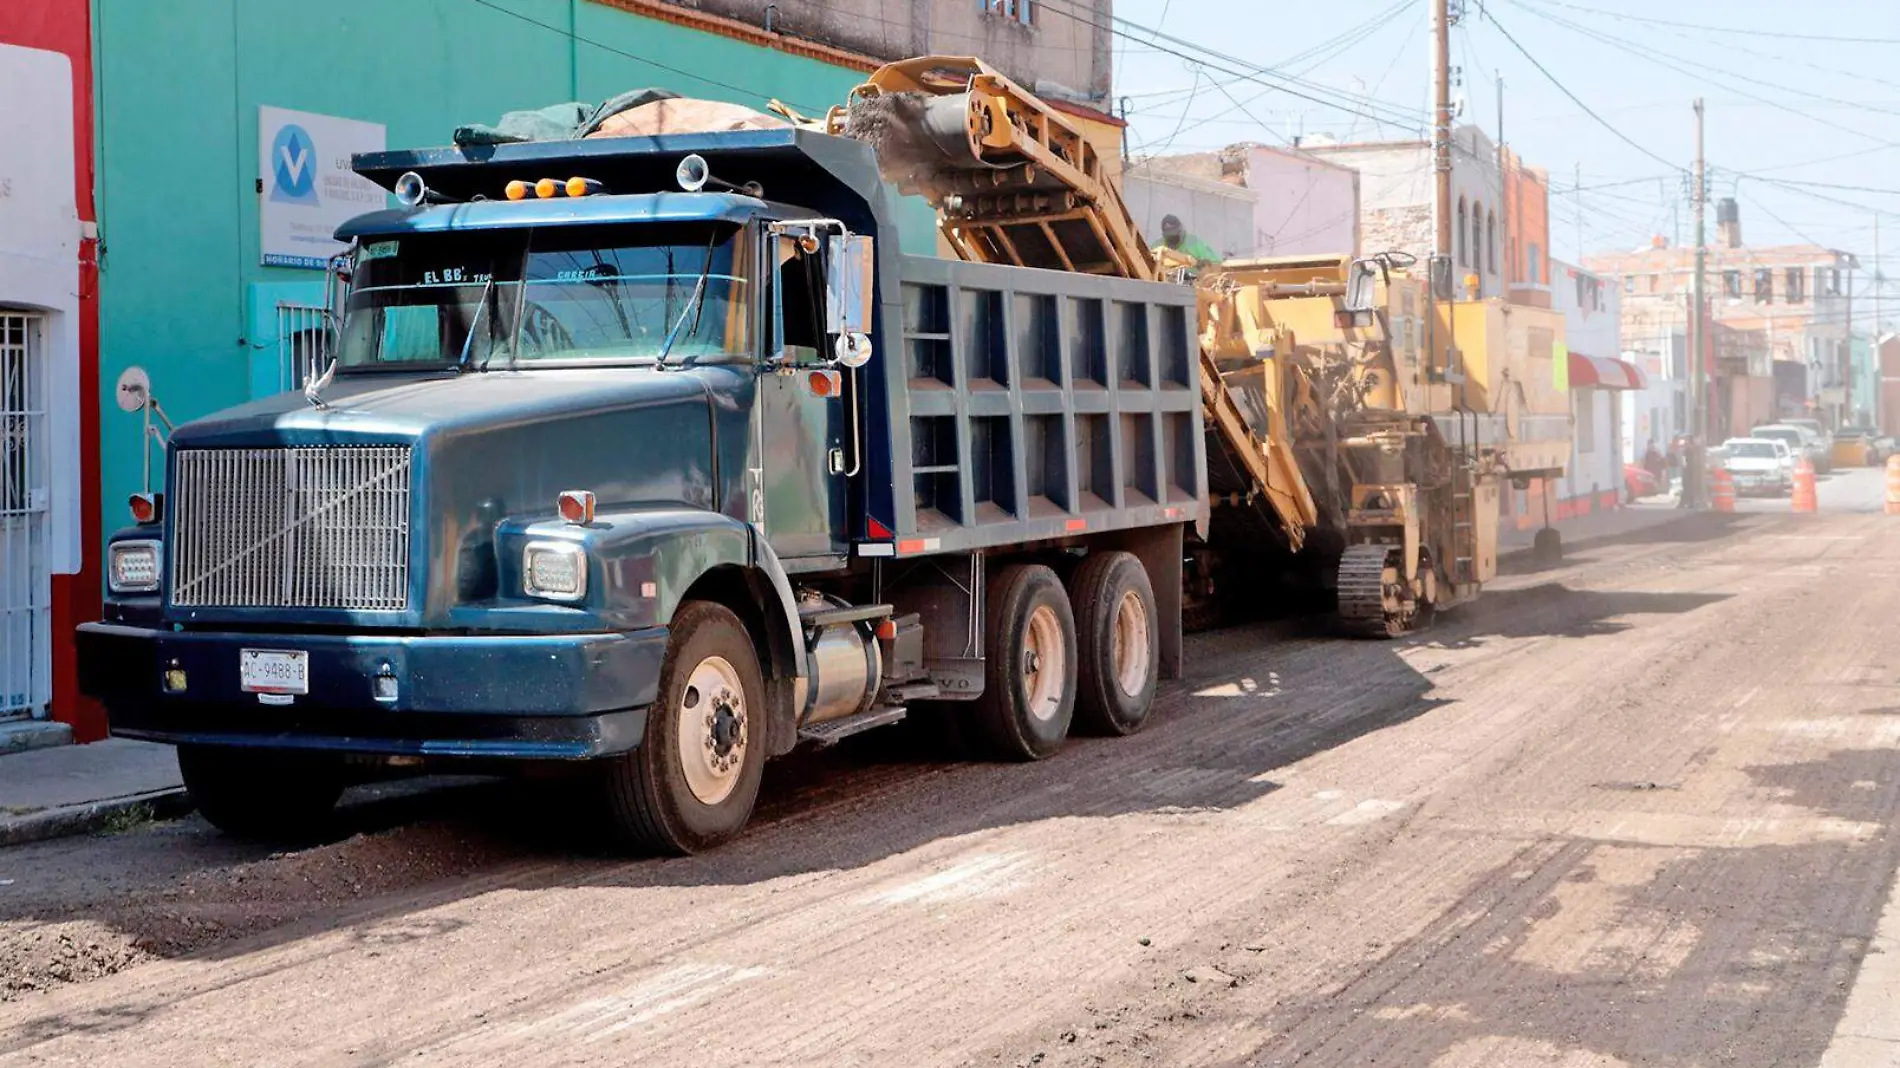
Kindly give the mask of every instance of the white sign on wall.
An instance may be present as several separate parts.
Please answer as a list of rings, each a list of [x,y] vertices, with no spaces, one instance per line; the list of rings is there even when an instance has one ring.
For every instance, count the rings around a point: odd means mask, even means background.
[[[387,145],[384,125],[265,106],[260,107],[259,139],[261,188],[259,220],[262,265],[324,269],[328,260],[346,247],[331,236],[337,227],[350,218],[388,206],[386,192],[350,170],[351,154],[383,151]]]

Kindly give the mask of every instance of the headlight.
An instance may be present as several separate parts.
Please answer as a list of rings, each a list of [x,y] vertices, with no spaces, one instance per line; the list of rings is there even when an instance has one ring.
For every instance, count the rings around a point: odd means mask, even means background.
[[[532,542],[525,547],[522,567],[524,592],[529,596],[558,601],[578,601],[584,598],[587,581],[587,557],[582,546],[561,542]]]
[[[159,589],[160,547],[157,541],[135,540],[112,543],[109,552],[109,589],[114,594],[155,592]]]

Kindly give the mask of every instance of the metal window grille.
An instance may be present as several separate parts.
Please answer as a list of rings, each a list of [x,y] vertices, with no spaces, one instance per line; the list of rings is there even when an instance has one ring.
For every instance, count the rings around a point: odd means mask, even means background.
[[[39,315],[0,310],[0,720],[44,715],[50,696],[50,580],[48,515],[50,479],[46,439],[46,372],[42,338],[42,319]]]
[[[280,391],[299,389],[327,368],[331,355],[328,309],[318,306],[279,302],[276,307],[277,321],[279,384]]]
[[[400,611],[408,606],[410,448],[403,446],[242,449],[194,449],[179,451],[171,494],[174,511],[171,601],[185,607],[302,607]]]

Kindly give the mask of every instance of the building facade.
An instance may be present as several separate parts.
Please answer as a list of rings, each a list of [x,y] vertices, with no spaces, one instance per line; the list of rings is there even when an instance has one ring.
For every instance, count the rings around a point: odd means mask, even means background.
[[[1069,0],[1046,4],[1036,0],[782,0],[767,5],[751,0],[609,1],[637,11],[670,6],[723,17],[738,25],[825,44],[853,53],[881,58],[934,55],[977,56],[1044,99],[1077,103],[1098,112],[1109,111],[1112,69],[1111,0]]]
[[[1503,151],[1477,127],[1466,125],[1452,132],[1452,263],[1460,292],[1549,307],[1548,179],[1541,170],[1527,166],[1508,150]],[[1301,149],[1321,159],[1355,170],[1359,175],[1360,247],[1366,251],[1400,250],[1424,258],[1436,249],[1436,174],[1429,140],[1336,144],[1305,142]]]
[[[1617,289],[1611,282],[1580,267],[1551,260],[1553,307],[1564,313],[1573,422],[1571,459],[1555,490],[1560,515],[1583,514],[1615,506],[1621,498],[1622,470],[1630,455],[1623,444],[1624,394],[1638,391],[1647,381],[1647,374],[1628,374],[1621,358],[1623,351]]]
[[[24,720],[63,719],[84,739],[102,734],[102,717],[78,697],[70,634],[78,623],[95,617],[99,600],[97,457],[98,381],[90,32],[86,5],[65,0],[10,0],[0,21],[0,204],[0,733],[15,729]]]
[[[1847,414],[1851,360],[1849,340],[1852,274],[1858,263],[1849,253],[1813,245],[1749,246],[1743,240],[1739,212],[1732,200],[1718,205],[1718,242],[1708,250],[1704,271],[1707,314],[1713,325],[1703,358],[1712,376],[1710,403],[1712,438],[1744,433],[1753,426],[1752,417],[1814,416],[1837,426]],[[1644,249],[1587,258],[1589,268],[1615,279],[1622,292],[1626,338],[1633,340],[1688,333],[1696,250],[1671,246],[1659,239]],[[1758,412],[1764,390],[1770,397],[1768,413]]]

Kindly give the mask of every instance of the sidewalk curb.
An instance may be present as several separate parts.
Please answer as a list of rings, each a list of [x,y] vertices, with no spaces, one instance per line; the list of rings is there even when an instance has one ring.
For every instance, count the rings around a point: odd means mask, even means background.
[[[183,787],[175,787],[82,804],[64,806],[0,820],[0,848],[63,837],[88,834],[103,828],[113,820],[144,808],[148,819],[173,819],[189,813],[193,808]]]

